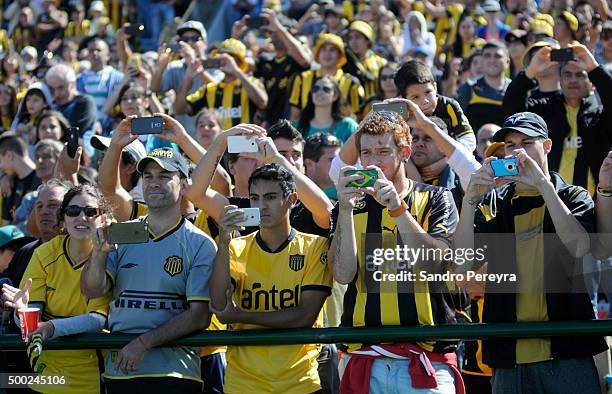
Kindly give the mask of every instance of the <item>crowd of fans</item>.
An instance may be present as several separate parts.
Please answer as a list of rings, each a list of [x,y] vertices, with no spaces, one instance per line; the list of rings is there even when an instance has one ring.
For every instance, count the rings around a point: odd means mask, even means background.
[[[0,266],[3,308],[2,333],[18,333],[21,323],[14,309],[39,307],[41,321],[26,352],[2,352],[3,372],[67,376],[67,386],[30,385],[34,391],[53,393],[199,392],[352,393],[598,393],[604,373],[594,360],[609,348],[603,337],[591,336],[465,341],[205,347],[167,347],[167,342],[203,330],[285,329],[311,327],[375,327],[588,320],[610,316],[602,305],[612,304],[612,4],[606,0],[344,0],[232,0],[230,8],[212,9],[213,2],[162,0],[147,1],[17,0],[0,3],[0,130]],[[102,332],[139,334],[120,350],[45,350],[45,342],[71,334]],[[490,252],[486,263],[433,254],[405,265],[406,259],[385,254],[384,264],[372,263],[378,252],[402,247],[438,251],[477,250],[484,245]],[[113,244],[108,229],[118,222],[144,223],[145,241]],[[256,145],[254,152],[228,153],[228,140],[237,136],[248,136]],[[137,121],[148,116],[164,121],[158,133],[132,134]],[[503,158],[514,158],[518,172],[500,175],[492,168]],[[210,14],[229,21],[226,28],[214,22],[217,41],[209,40]],[[249,208],[259,208],[259,225],[244,225]],[[518,282],[508,288],[490,278],[517,276]]]

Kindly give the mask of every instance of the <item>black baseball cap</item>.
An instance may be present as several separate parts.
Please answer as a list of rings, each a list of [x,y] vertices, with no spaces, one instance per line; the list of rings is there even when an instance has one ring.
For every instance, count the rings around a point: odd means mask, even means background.
[[[174,172],[181,172],[185,177],[189,177],[189,165],[183,155],[171,148],[165,148],[159,148],[152,151],[138,162],[137,167],[138,172],[142,173],[147,164],[152,161],[154,162],[167,171]]]
[[[548,138],[547,124],[541,116],[531,112],[521,112],[512,115],[505,120],[502,128],[495,133],[493,137],[493,142],[504,142],[505,136],[510,132],[518,132],[526,135],[530,137],[535,137]]]

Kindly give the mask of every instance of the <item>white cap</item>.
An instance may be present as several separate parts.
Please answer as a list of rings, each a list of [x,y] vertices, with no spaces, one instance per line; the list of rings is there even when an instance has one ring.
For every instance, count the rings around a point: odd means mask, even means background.
[[[104,3],[101,1],[95,0],[97,1],[94,1],[90,4],[89,11],[97,11],[103,13],[107,10],[106,9]]]

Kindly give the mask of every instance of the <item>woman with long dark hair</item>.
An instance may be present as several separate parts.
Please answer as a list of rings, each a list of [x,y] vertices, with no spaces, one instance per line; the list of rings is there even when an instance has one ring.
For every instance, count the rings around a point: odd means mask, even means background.
[[[485,42],[484,39],[477,37],[477,24],[469,10],[466,10],[460,17],[458,25],[456,37],[452,49],[452,57],[459,57],[464,59],[470,56],[476,49],[481,49]]]
[[[338,84],[334,78],[330,76],[324,76],[316,81],[311,88],[311,92],[312,98],[302,112],[299,120],[294,124],[298,130],[302,133],[305,139],[314,134],[332,134],[344,142],[354,133],[358,125],[352,118],[344,116],[342,112],[342,98]]]

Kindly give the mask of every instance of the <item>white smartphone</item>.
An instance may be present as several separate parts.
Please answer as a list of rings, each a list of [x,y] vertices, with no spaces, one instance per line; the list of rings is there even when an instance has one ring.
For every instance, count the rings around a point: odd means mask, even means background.
[[[247,227],[259,226],[260,224],[260,213],[259,208],[244,208],[240,209],[245,212],[244,213],[246,218],[243,222],[237,223],[237,225]]]
[[[259,148],[256,141],[254,137],[238,136],[228,136],[227,139],[228,153],[254,153],[258,152]]]

